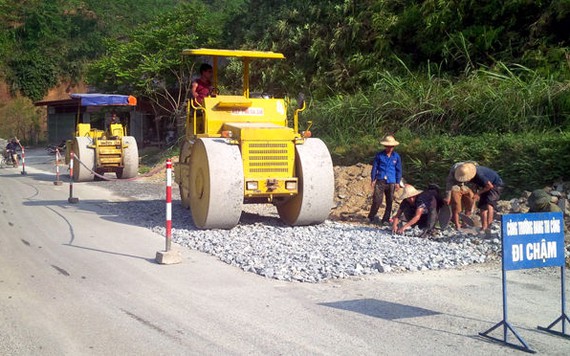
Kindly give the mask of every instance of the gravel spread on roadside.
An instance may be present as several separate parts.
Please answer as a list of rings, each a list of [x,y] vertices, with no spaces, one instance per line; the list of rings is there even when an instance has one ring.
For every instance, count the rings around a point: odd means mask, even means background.
[[[172,207],[173,241],[179,245],[210,254],[229,264],[248,272],[252,272],[270,278],[288,281],[317,282],[333,278],[343,278],[389,272],[428,270],[458,267],[498,259],[501,247],[497,224],[491,237],[477,235],[459,234],[451,228],[428,238],[419,238],[419,229],[407,231],[405,236],[393,235],[388,227],[331,221],[316,226],[290,227],[280,222],[275,208],[270,205],[245,205],[240,224],[231,230],[200,230],[193,225],[189,210],[183,208],[180,203],[178,189],[174,185]],[[133,224],[146,227],[159,234],[165,236],[165,184],[136,180],[131,182],[121,181],[95,182],[89,183],[105,187],[124,197],[130,197],[128,201],[102,203],[108,211]]]

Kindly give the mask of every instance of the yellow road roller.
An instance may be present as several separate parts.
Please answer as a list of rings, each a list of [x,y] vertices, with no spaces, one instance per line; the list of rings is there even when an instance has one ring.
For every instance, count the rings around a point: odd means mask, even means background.
[[[275,204],[281,220],[290,225],[306,225],[322,223],[329,215],[333,205],[334,185],[333,165],[329,151],[320,139],[310,137],[310,131],[299,132],[298,115],[306,107],[303,99],[293,116],[293,127],[288,126],[286,99],[260,95],[250,94],[249,81],[249,68],[251,61],[262,59],[285,59],[284,55],[277,52],[209,49],[185,49],[182,54],[192,56],[206,56],[211,60],[213,72],[212,83],[213,89],[217,86],[218,62],[221,57],[237,58],[243,62],[243,92],[238,95],[221,95],[215,90],[199,102],[195,100],[189,100],[186,122],[186,133],[181,147],[179,163],[175,165],[175,180],[179,187],[183,206],[189,208],[195,225],[203,229],[230,229],[238,224],[244,204]]]
[[[138,150],[136,139],[131,136],[126,136],[126,128],[119,122],[110,121],[105,130],[93,128],[90,123],[82,122],[81,108],[92,106],[136,106],[136,98],[132,96],[109,94],[71,94],[71,98],[78,101],[79,108],[76,120],[76,129],[74,138],[66,142],[66,163],[69,163],[71,151],[76,155],[80,162],[74,162],[73,179],[78,182],[93,181],[96,177],[94,173],[102,175],[107,172],[114,172],[119,179],[127,179],[137,176],[139,163]]]

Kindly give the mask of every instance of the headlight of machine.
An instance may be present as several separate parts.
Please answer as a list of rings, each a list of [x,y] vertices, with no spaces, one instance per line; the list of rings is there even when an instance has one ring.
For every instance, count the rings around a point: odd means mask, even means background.
[[[289,190],[297,190],[297,182],[295,181],[286,181],[285,186],[286,189]]]
[[[250,181],[246,182],[246,189],[249,190],[257,190],[258,188],[258,182],[256,181]]]

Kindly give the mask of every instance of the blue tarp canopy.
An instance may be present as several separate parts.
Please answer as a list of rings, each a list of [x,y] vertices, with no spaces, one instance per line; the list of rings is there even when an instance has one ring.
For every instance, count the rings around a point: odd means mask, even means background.
[[[70,94],[71,99],[80,99],[80,106],[136,106],[137,101],[135,97],[128,95],[106,94]]]

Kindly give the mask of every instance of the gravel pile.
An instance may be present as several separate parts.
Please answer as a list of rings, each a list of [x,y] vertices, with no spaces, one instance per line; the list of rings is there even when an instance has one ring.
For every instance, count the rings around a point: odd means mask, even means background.
[[[500,250],[499,227],[494,225],[492,236],[459,234],[451,228],[428,238],[419,238],[420,230],[407,231],[405,235],[393,235],[388,227],[361,225],[330,221],[317,226],[298,227],[292,228],[281,223],[273,207],[265,205],[247,205],[239,225],[231,230],[199,230],[193,225],[188,211],[180,205],[177,188],[173,186],[173,241],[183,246],[210,254],[229,264],[248,272],[252,272],[266,277],[288,281],[317,282],[333,278],[343,278],[395,271],[416,271],[458,267],[498,259]],[[136,198],[131,201],[102,203],[108,211],[135,225],[145,226],[160,234],[165,235],[164,220],[164,185],[152,183],[119,181],[115,182],[96,182],[88,184],[103,185],[121,195]]]

